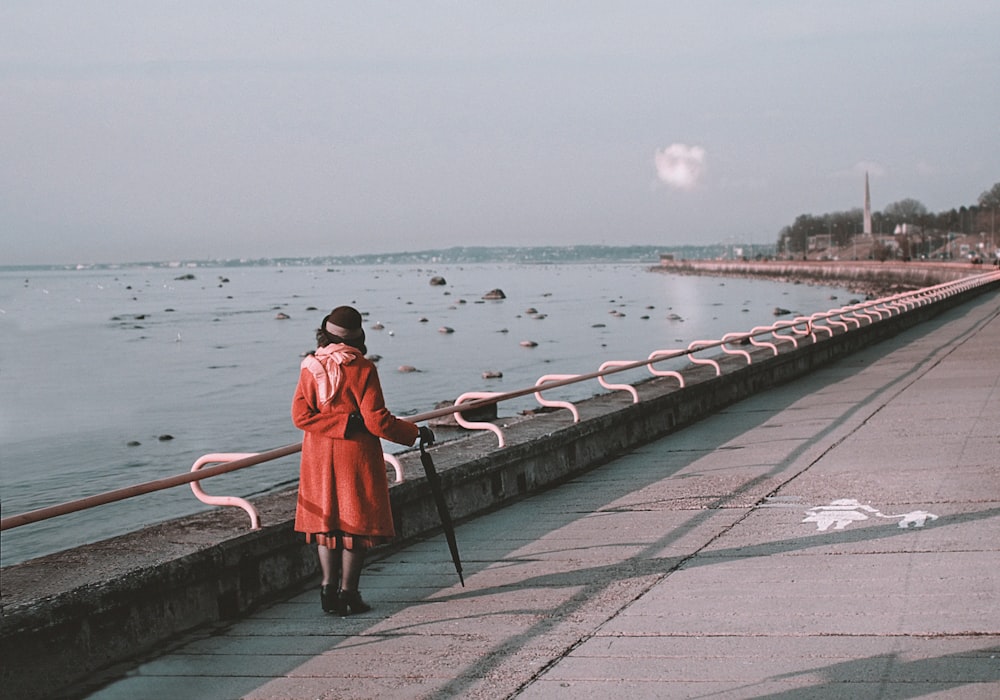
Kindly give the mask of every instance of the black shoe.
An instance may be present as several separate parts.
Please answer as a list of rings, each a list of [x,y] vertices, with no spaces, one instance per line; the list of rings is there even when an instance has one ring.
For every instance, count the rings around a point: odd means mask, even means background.
[[[332,585],[321,585],[320,594],[322,608],[325,613],[333,613],[339,611],[338,602],[338,591],[334,590]]]
[[[368,612],[372,608],[362,600],[359,591],[348,591],[340,590],[337,597],[338,608],[337,613],[342,617],[353,614]]]

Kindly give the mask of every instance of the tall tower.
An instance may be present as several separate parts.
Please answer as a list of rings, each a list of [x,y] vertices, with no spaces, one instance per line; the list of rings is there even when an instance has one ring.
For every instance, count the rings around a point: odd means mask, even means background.
[[[865,236],[872,236],[872,230],[871,203],[870,196],[868,172],[866,170],[865,177],[864,213],[863,226],[863,232]]]

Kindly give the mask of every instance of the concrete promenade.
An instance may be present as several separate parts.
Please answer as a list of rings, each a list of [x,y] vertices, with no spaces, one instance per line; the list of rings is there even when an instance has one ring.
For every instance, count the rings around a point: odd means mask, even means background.
[[[998,698],[1000,688],[1000,294],[989,293],[802,379],[757,395],[564,484],[457,527],[467,586],[460,587],[443,536],[385,554],[366,569],[361,586],[372,612],[343,619],[320,612],[317,586],[241,620],[183,639],[87,696],[95,700],[142,699],[495,698]]]

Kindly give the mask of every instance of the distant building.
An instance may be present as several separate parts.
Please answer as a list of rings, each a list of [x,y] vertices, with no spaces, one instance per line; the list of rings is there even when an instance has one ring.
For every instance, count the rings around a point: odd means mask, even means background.
[[[807,237],[807,247],[809,251],[826,250],[832,246],[832,236],[829,234],[816,234]]]
[[[899,251],[901,247],[898,240],[893,236],[878,236],[877,243],[894,252]]]

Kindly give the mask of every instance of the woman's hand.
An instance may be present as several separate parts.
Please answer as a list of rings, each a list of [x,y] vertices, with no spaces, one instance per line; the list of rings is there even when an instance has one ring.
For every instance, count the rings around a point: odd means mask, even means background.
[[[425,426],[419,426],[419,442],[428,446],[434,444],[435,440],[434,434],[429,427]]]

